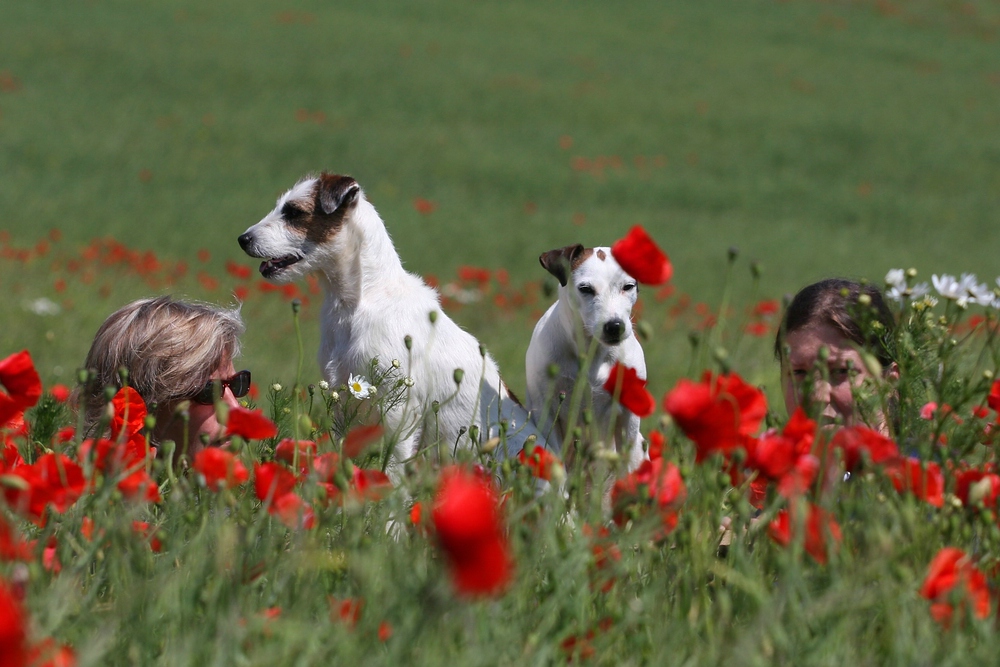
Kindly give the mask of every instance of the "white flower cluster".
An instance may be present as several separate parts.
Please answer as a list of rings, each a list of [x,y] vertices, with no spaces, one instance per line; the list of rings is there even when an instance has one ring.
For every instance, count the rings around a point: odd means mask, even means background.
[[[930,290],[928,283],[924,282],[913,285],[908,285],[907,272],[902,269],[892,269],[887,274],[885,278],[885,282],[888,288],[886,292],[886,296],[891,299],[900,302],[906,299],[916,300],[920,299],[928,294]],[[915,276],[916,271],[910,270],[911,276]]]
[[[1000,290],[995,290],[985,283],[979,283],[975,274],[963,273],[960,278],[945,274],[932,276],[933,287],[942,298],[955,301],[959,307],[966,308],[970,303],[1000,309]],[[885,296],[900,303],[905,299],[918,300],[922,298],[932,306],[936,304],[936,299],[928,295],[930,287],[926,282],[910,285],[909,280],[916,276],[915,270],[892,269],[886,274],[885,281],[887,288]],[[1000,277],[996,282],[1000,288]]]
[[[996,308],[1000,308],[1000,299],[994,290],[984,283],[979,283],[975,274],[963,273],[959,279],[947,274],[939,276],[933,274],[932,279],[935,288],[943,298],[954,300],[959,307],[964,308],[970,303]]]

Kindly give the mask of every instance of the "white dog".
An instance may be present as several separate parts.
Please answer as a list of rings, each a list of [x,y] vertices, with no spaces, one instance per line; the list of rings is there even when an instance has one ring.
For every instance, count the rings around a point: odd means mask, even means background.
[[[609,248],[585,248],[579,244],[545,252],[539,257],[541,265],[560,281],[558,300],[544,314],[536,325],[526,355],[527,399],[529,411],[550,443],[567,443],[567,431],[582,424],[581,412],[591,408],[593,417],[593,437],[613,445],[631,470],[637,467],[644,457],[642,437],[639,430],[639,418],[615,402],[603,387],[616,361],[635,369],[639,378],[646,378],[644,354],[632,328],[631,310],[638,296],[638,283],[622,269],[612,256]],[[574,392],[582,368],[586,373],[586,385]]]
[[[318,357],[325,378],[334,386],[346,384],[350,376],[366,374],[373,358],[401,361],[403,371],[413,381],[405,399],[386,413],[383,425],[397,440],[391,471],[400,474],[398,466],[426,446],[471,447],[501,435],[501,422],[506,423],[506,449],[498,448],[500,457],[517,455],[529,435],[535,435],[539,444],[545,444],[524,410],[509,393],[493,360],[474,337],[460,328],[440,309],[438,294],[417,276],[405,270],[380,217],[353,177],[326,174],[304,177],[280,198],[272,211],[238,238],[246,254],[264,260],[258,269],[265,279],[285,284],[316,270],[326,291],[321,313],[321,344]],[[464,370],[464,377],[456,384],[456,369]],[[474,433],[479,443],[469,440]]]

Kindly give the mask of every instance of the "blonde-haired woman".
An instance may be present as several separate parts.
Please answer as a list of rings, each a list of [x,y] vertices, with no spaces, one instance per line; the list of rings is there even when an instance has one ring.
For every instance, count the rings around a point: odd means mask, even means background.
[[[236,372],[233,363],[240,351],[240,336],[245,328],[238,311],[203,303],[178,301],[166,296],[137,300],[128,304],[108,317],[95,335],[84,366],[95,374],[77,398],[85,416],[87,435],[91,436],[101,420],[106,402],[105,387],[119,388],[123,385],[121,369],[127,370],[127,384],[139,393],[157,422],[151,439],[158,442],[174,440],[180,452],[186,446],[189,454],[222,437],[222,428],[216,419],[215,401],[220,400],[232,407],[238,405],[236,399],[246,395],[250,387],[250,371]],[[183,401],[189,401],[187,411],[176,410]]]

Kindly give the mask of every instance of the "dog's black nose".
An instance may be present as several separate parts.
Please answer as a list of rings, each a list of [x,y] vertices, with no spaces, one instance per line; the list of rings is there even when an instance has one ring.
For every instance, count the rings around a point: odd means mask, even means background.
[[[253,239],[252,235],[248,231],[238,237],[238,241],[241,247],[245,252],[249,252],[249,247],[253,244]]]
[[[621,340],[625,332],[625,324],[623,320],[619,319],[615,319],[606,322],[603,326],[603,336],[606,341],[613,342],[617,342]]]

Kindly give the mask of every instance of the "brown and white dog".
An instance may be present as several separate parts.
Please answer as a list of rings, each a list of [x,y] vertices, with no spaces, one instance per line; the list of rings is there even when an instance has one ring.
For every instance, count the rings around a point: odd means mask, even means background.
[[[614,259],[608,247],[588,248],[578,244],[542,253],[539,259],[543,267],[560,281],[558,300],[545,312],[536,325],[526,355],[527,401],[529,411],[550,443],[565,443],[567,434],[575,426],[582,426],[581,412],[589,408],[594,416],[592,437],[614,447],[631,471],[645,458],[638,417],[615,402],[603,386],[616,362],[636,369],[639,378],[646,378],[644,354],[632,328],[631,311],[638,297],[638,282],[626,273]],[[578,390],[575,412],[571,406],[578,381],[587,383]],[[586,378],[577,378],[585,370]]]
[[[405,271],[382,220],[356,181],[351,177],[324,173],[303,178],[279,198],[273,210],[238,238],[246,254],[263,260],[258,269],[265,279],[284,284],[316,271],[326,291],[321,313],[321,342],[318,357],[324,377],[334,386],[346,384],[350,376],[366,374],[373,359],[401,361],[402,371],[413,381],[405,400],[393,406],[383,418],[387,432],[398,440],[390,470],[399,475],[398,464],[407,460],[424,447],[441,444],[451,450],[457,446],[470,447],[500,435],[502,422],[506,428],[506,448],[498,448],[498,456],[517,456],[529,435],[535,435],[539,444],[544,444],[525,409],[513,399],[502,381],[495,362],[474,337],[460,328],[441,310],[437,293],[417,276]],[[455,369],[464,370],[463,379],[456,385]],[[469,440],[477,426],[479,443]],[[405,338],[412,340],[408,350]]]

